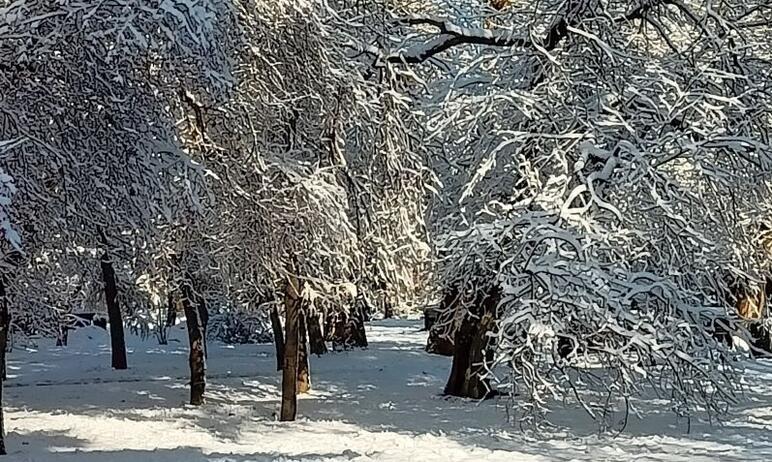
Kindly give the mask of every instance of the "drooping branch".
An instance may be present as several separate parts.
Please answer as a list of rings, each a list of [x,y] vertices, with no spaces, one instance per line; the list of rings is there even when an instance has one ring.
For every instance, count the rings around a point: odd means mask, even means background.
[[[553,50],[568,36],[571,27],[576,27],[583,18],[582,11],[586,11],[592,8],[583,8],[572,13],[569,19],[565,16],[558,18],[548,30],[546,36],[537,44],[527,35],[518,35],[510,31],[460,26],[450,20],[434,17],[412,17],[399,20],[401,24],[411,26],[433,26],[440,34],[426,42],[415,45],[405,50],[386,56],[385,61],[392,63],[400,63],[413,64],[422,63],[449,49],[463,45],[479,45],[499,47],[517,47],[527,49],[540,49],[548,52]],[[624,15],[616,19],[613,23],[618,24],[646,18],[647,12],[651,10],[654,2],[643,2]],[[368,47],[362,52],[372,54],[372,48]]]
[[[532,44],[527,37],[516,35],[508,31],[499,31],[481,28],[472,28],[460,26],[448,20],[428,17],[413,17],[404,19],[401,23],[411,26],[427,25],[437,28],[440,34],[427,42],[416,45],[406,50],[389,55],[385,58],[386,62],[413,64],[422,63],[447,50],[462,45],[478,45],[502,47],[527,47]]]

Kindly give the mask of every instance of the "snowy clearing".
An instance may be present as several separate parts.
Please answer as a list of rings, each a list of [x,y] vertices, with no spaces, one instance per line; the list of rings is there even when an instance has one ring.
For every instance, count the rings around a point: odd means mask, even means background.
[[[158,346],[154,339],[130,338],[130,370],[114,371],[109,368],[109,337],[97,327],[75,332],[68,348],[57,348],[42,340],[37,350],[16,349],[11,353],[9,381],[6,386],[7,424],[10,461],[239,461],[443,461],[590,460],[772,460],[772,367],[762,362],[750,364],[748,401],[720,426],[692,422],[691,431],[671,414],[648,415],[641,421],[632,418],[625,432],[617,438],[593,436],[593,427],[570,424],[587,420],[572,409],[558,420],[571,426],[536,438],[508,424],[504,402],[446,399],[439,395],[447,375],[450,359],[423,353],[426,334],[415,321],[381,321],[367,327],[371,345],[368,350],[326,355],[311,362],[314,392],[300,399],[298,422],[277,423],[280,391],[272,345],[210,346],[207,404],[199,408],[187,406],[187,346],[182,328],[176,328],[169,346]]]

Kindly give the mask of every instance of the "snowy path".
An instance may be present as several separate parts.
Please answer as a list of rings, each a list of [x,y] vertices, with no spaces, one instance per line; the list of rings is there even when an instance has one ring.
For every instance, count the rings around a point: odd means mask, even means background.
[[[721,427],[694,422],[690,433],[670,414],[651,414],[642,421],[632,420],[626,432],[617,438],[591,436],[593,428],[577,423],[579,415],[569,410],[557,420],[571,424],[570,433],[555,433],[532,438],[509,426],[503,403],[492,401],[481,403],[439,397],[449,366],[449,358],[426,355],[422,350],[426,336],[413,321],[379,322],[369,327],[370,349],[312,358],[313,392],[301,399],[298,410],[303,419],[293,423],[277,423],[279,380],[271,345],[229,347],[222,345],[210,345],[208,401],[201,409],[186,406],[187,355],[184,331],[175,331],[173,337],[182,340],[160,348],[153,339],[130,338],[130,371],[110,371],[108,343],[104,331],[96,329],[77,332],[66,350],[42,344],[37,351],[15,350],[10,357],[10,376],[6,391],[8,445],[12,461],[182,461],[186,462],[309,461],[419,461],[642,460],[690,461],[727,460],[739,461],[772,460],[772,366],[755,363],[749,377],[750,399]]]

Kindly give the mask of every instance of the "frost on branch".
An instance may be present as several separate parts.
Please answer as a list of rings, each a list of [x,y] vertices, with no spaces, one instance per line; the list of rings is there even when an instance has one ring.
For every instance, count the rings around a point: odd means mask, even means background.
[[[668,400],[677,414],[720,413],[740,392],[732,354],[723,343],[716,320],[745,335],[734,312],[731,287],[736,281],[753,287],[771,267],[756,237],[771,213],[772,149],[769,144],[770,100],[767,84],[770,30],[741,26],[747,19],[729,5],[708,7],[704,2],[587,2],[527,4],[497,20],[496,30],[517,30],[529,40],[502,47],[469,39],[482,35],[476,23],[454,32],[443,22],[422,21],[445,34],[466,36],[443,54],[454,75],[446,75],[442,66],[414,70],[428,80],[423,107],[431,138],[439,142],[434,163],[448,199],[435,206],[435,234],[441,242],[439,284],[471,304],[474,292],[499,288],[503,293],[492,335],[495,359],[487,364],[492,385],[510,393],[523,418],[541,417],[560,398],[581,406],[605,429],[612,409],[635,410],[635,399],[653,393]],[[469,310],[463,303],[451,305],[444,319],[459,319]],[[431,37],[431,27],[416,36]]]
[[[212,92],[207,85],[189,86],[172,107],[178,116],[185,151],[207,168],[209,192],[219,200],[211,202],[203,225],[189,226],[175,245],[206,254],[217,261],[226,286],[245,299],[276,298],[290,273],[298,276],[317,306],[341,311],[351,300],[342,288],[351,283],[374,305],[395,304],[415,299],[420,289],[421,266],[428,252],[422,228],[423,198],[423,161],[403,119],[407,98],[363,77],[371,69],[347,58],[346,37],[357,32],[355,21],[347,19],[362,13],[361,20],[371,21],[370,12],[337,4],[334,11],[319,2],[259,2],[248,8],[235,8],[234,24],[220,24],[234,29],[221,34],[234,40],[227,52],[237,78],[227,93]]]
[[[10,245],[13,250],[21,251],[21,240],[19,235],[12,225],[10,209],[12,198],[16,191],[12,176],[6,174],[0,167],[0,230],[6,242]],[[0,142],[0,149],[2,149],[3,142]]]
[[[216,92],[227,90],[228,69],[217,62],[222,56],[213,42],[225,47],[228,40],[213,40],[214,17],[227,21],[227,10],[214,10],[223,4],[192,3],[186,7],[178,2],[104,2],[100,3],[31,1],[0,3],[0,86],[4,89],[0,105],[0,140],[14,142],[2,145],[3,169],[14,178],[18,191],[10,208],[24,242],[25,259],[16,263],[28,271],[17,271],[10,281],[12,296],[24,300],[40,297],[46,302],[10,305],[44,317],[80,308],[77,300],[61,299],[69,288],[80,286],[79,274],[91,274],[103,252],[111,252],[117,272],[134,262],[136,271],[149,264],[159,250],[163,227],[193,216],[200,205],[202,169],[180,150],[173,117],[168,108],[168,98],[180,89],[173,77],[184,71],[188,85],[203,81]],[[55,282],[45,280],[45,274],[56,274]],[[26,294],[36,290],[35,297]]]

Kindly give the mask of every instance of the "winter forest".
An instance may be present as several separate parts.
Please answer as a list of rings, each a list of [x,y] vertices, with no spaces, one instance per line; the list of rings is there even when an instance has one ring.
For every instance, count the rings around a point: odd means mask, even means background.
[[[766,304],[772,290],[772,3],[760,0],[0,0],[0,445],[1,461],[269,461],[772,460],[772,320]]]

